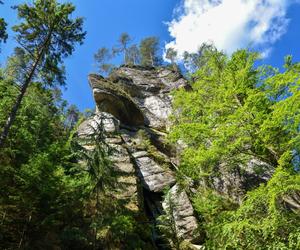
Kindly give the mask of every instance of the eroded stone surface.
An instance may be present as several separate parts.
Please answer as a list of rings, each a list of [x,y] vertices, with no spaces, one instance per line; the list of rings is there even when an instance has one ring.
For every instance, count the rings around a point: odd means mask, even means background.
[[[89,118],[80,124],[80,125],[77,130],[78,136],[83,137],[88,136],[94,134],[97,130],[102,129],[107,133],[111,133],[118,132],[120,123],[114,116],[108,113],[104,112],[98,112],[97,114]]]
[[[149,190],[150,191],[156,192],[160,192],[164,190],[165,188],[170,186],[175,183],[176,180],[175,180],[174,176],[171,171],[166,170],[159,166],[155,161],[150,158],[146,156],[142,156],[144,157],[137,158],[135,159],[138,169],[140,177],[142,181],[143,186]]]
[[[198,223],[196,218],[194,215],[194,210],[190,201],[185,191],[180,189],[178,185],[174,185],[169,191],[165,199],[162,203],[164,210],[168,210],[168,208],[173,207],[169,210],[171,210],[175,219],[175,225],[177,229],[178,235],[180,237],[182,237],[187,240],[194,240],[198,238],[196,231],[198,227]]]
[[[274,170],[271,166],[266,163],[256,159],[253,159],[248,162],[248,164],[235,166],[235,168],[226,166],[227,165],[221,164],[218,168],[218,172],[221,173],[220,175],[211,177],[211,187],[219,193],[228,197],[232,200],[238,203],[241,203],[243,199],[246,192],[256,187],[261,183],[265,182],[270,179],[272,175]]]
[[[89,79],[92,87],[94,96],[98,109],[99,110],[111,113],[123,123],[130,125],[145,125],[156,128],[165,128],[168,122],[168,117],[171,112],[171,106],[172,99],[170,93],[173,89],[184,87],[189,87],[186,81],[178,71],[175,71],[168,68],[147,68],[135,66],[135,67],[122,66],[114,71],[107,79],[96,75],[90,75]]]

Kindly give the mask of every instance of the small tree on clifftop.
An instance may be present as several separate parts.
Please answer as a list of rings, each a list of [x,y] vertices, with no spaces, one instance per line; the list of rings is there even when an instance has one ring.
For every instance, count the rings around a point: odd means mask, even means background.
[[[156,37],[150,37],[143,39],[140,44],[141,64],[144,66],[154,66],[152,67],[159,65],[161,62],[161,58],[158,53],[159,51],[159,39]]]
[[[111,72],[111,71],[114,67],[115,66],[109,63],[109,62],[112,58],[112,56],[109,49],[105,47],[101,47],[96,53],[94,56],[94,58],[97,64],[97,67],[100,73],[105,73],[107,74]]]
[[[140,53],[139,49],[135,43],[134,45],[133,45],[129,47],[127,52],[126,57],[127,64],[129,64],[136,65],[140,63]]]
[[[123,53],[123,62],[128,65],[127,56],[129,44],[131,41],[132,40],[128,33],[125,32],[121,34],[118,40],[118,46],[114,48],[113,49],[113,53],[116,54]]]
[[[177,68],[176,62],[177,52],[174,48],[168,48],[166,52],[166,56],[165,54],[166,59],[170,60],[171,63],[174,69],[176,70]]]

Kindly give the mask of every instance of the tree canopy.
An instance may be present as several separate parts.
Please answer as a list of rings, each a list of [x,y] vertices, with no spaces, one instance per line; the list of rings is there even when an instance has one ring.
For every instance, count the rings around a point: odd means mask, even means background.
[[[5,18],[0,18],[0,45],[2,41],[3,42],[7,42],[6,41],[8,37],[7,31],[6,30],[7,24],[4,19]],[[0,4],[3,4],[3,1],[0,1]]]

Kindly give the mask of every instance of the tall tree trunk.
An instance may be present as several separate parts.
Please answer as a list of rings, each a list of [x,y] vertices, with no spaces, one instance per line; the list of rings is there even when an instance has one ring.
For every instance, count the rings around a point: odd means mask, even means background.
[[[12,125],[15,120],[17,113],[19,109],[24,96],[26,92],[28,87],[32,80],[36,70],[38,66],[44,55],[45,50],[49,41],[50,41],[52,35],[52,31],[51,29],[36,59],[33,63],[32,67],[28,76],[25,80],[23,85],[22,85],[20,93],[17,98],[15,103],[7,119],[3,129],[0,136],[0,148],[3,148],[4,144],[9,133],[9,131]]]

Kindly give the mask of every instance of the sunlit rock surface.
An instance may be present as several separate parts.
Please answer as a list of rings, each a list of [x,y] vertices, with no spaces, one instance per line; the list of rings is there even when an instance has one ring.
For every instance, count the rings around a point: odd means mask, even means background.
[[[178,185],[174,185],[169,191],[166,196],[163,202],[163,208],[171,210],[172,215],[175,220],[175,225],[178,232],[179,237],[181,237],[187,240],[195,240],[200,236],[197,233],[198,223],[194,215],[194,210],[190,201],[185,191],[181,190]]]

